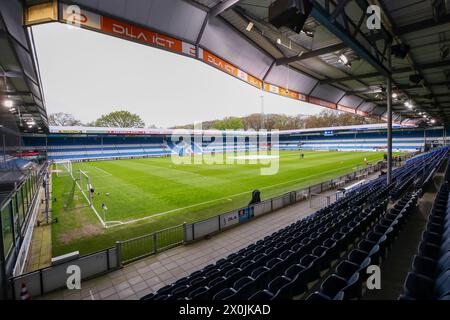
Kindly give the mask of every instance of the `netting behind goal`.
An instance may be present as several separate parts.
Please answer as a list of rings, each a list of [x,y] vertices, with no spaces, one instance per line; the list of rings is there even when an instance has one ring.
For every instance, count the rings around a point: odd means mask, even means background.
[[[81,170],[79,170],[79,180],[78,180],[81,191],[84,195],[86,199],[88,199],[89,204],[91,204],[91,190],[92,186],[91,183],[90,178],[87,173]]]
[[[55,167],[54,169],[58,177],[65,176],[73,176],[72,166],[72,162],[69,160],[65,160],[67,161],[61,161],[55,162]]]

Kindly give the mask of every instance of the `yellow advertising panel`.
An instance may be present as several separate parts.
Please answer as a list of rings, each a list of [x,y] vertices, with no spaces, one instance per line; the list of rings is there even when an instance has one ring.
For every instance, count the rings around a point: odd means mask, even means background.
[[[57,0],[44,3],[31,6],[25,9],[24,22],[25,26],[30,26],[42,23],[56,21],[58,20],[58,9]]]

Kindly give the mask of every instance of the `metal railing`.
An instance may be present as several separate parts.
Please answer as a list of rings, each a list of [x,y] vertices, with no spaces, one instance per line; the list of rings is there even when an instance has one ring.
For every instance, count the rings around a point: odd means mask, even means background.
[[[122,263],[129,263],[134,261],[168,249],[179,245],[183,243],[185,226],[183,224],[154,232],[150,234],[141,236],[127,240],[115,242],[120,251]]]
[[[59,289],[67,288],[67,280],[71,272],[69,272],[75,265],[80,271],[80,280],[86,280],[111,271],[116,270],[121,267],[120,251],[118,251],[118,247],[113,247],[90,254],[34,271],[14,277],[10,278],[10,299],[21,299],[21,294],[22,286],[26,286],[27,290],[31,297],[35,297],[46,294]]]
[[[45,162],[36,170],[29,171],[21,182],[10,193],[3,201],[0,206],[0,213],[1,217],[0,226],[0,246],[2,246],[4,256],[0,256],[0,299],[7,295],[7,280],[13,273],[15,268],[18,264],[22,266],[25,262],[26,255],[31,239],[31,232],[34,225],[32,220],[36,217],[39,197],[39,190],[48,169],[48,163]]]
[[[316,209],[320,209],[328,206],[333,203],[337,201],[340,197],[341,192],[338,192],[331,195],[324,195],[312,193],[310,194],[309,199],[310,208]]]

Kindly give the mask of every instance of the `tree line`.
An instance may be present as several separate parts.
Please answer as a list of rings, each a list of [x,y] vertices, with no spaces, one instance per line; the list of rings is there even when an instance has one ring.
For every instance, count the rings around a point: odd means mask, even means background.
[[[128,111],[120,110],[122,111],[115,111],[101,116],[94,121],[87,123],[83,123],[77,119],[71,114],[61,112],[50,114],[48,118],[50,126],[77,126],[100,127],[105,127],[128,128],[145,128],[145,123],[138,114],[133,114]]]
[[[339,111],[331,110],[322,110],[319,114],[313,115],[299,115],[291,116],[283,114],[264,114],[257,113],[242,117],[227,117],[223,119],[202,122],[202,129],[216,129],[223,130],[228,129],[259,130],[263,128],[269,130],[277,129],[282,130],[288,130],[327,127],[369,124],[379,123],[379,120]],[[187,129],[193,129],[193,124],[172,127],[174,128]]]
[[[203,129],[233,130],[258,130],[262,129],[273,130],[273,129],[286,130],[340,126],[379,123],[379,120],[369,118],[349,113],[332,110],[324,110],[315,115],[299,115],[291,116],[283,114],[264,114],[256,113],[241,117],[227,117],[220,119],[209,121],[205,121],[201,124]],[[49,123],[53,126],[79,126],[102,127],[141,128],[145,128],[145,123],[139,115],[131,113],[127,111],[122,110],[113,112],[101,116],[96,120],[89,123],[83,123],[72,115],[67,113],[54,113],[49,115]],[[194,129],[194,124],[173,126],[172,129]],[[146,128],[156,128],[153,124]]]

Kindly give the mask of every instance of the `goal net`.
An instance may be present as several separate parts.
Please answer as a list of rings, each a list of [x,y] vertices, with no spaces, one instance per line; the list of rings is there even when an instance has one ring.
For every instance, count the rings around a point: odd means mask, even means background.
[[[66,170],[67,173],[65,178],[65,182],[62,194],[62,197],[64,201],[64,208],[73,208],[74,198],[77,191],[75,190],[78,189],[89,204],[87,205],[92,205],[93,191],[89,175],[85,172],[81,170],[76,170],[76,172],[71,172],[71,165],[65,164],[62,170]],[[80,206],[76,206],[77,208]]]
[[[81,170],[79,170],[79,186],[82,193],[87,200],[88,200],[89,204],[92,204],[92,198],[93,188],[89,175],[85,172]]]
[[[64,160],[66,161],[61,161],[55,162],[55,167],[54,171],[55,171],[58,177],[71,176],[73,176],[72,166],[72,162],[69,160]]]

